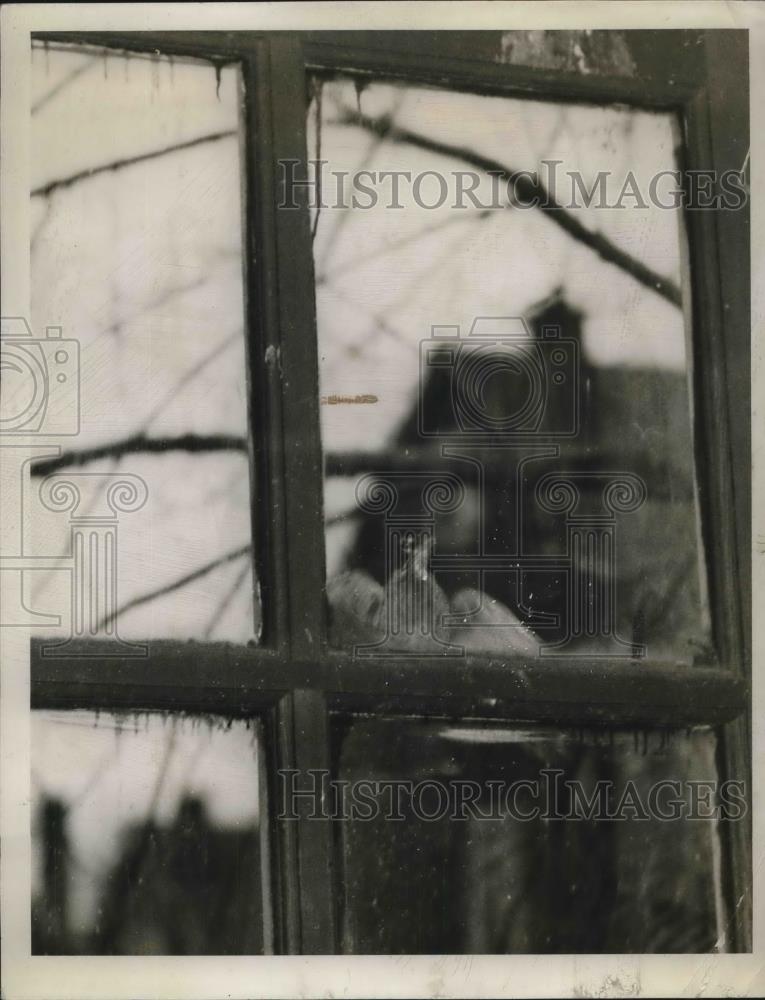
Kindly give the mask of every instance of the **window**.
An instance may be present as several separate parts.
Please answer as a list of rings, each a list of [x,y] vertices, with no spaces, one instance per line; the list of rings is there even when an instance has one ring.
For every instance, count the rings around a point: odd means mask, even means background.
[[[27,484],[34,539],[54,542],[58,562],[25,573],[19,606],[36,612],[32,670],[36,814],[35,950],[46,953],[744,951],[751,947],[749,825],[738,801],[699,798],[699,784],[748,792],[748,289],[746,209],[701,211],[699,171],[740,170],[747,148],[745,90],[722,85],[745,51],[738,32],[566,32],[44,35],[34,40],[33,322],[80,356],[79,426],[49,428],[69,443],[33,458]],[[623,823],[538,816],[515,823],[506,798],[483,823],[490,787],[559,770],[589,796],[605,781],[643,796],[661,781],[680,781],[678,823],[643,820],[637,803]],[[420,816],[373,822],[346,812],[348,787],[400,779],[421,786]],[[632,183],[624,213],[594,207],[601,173]],[[437,788],[480,788],[465,821],[443,818]],[[650,195],[652,178],[681,172],[677,205],[667,184]],[[166,914],[180,909],[189,919],[171,929]],[[96,851],[86,839],[107,814]],[[88,761],[75,781],[69,760]],[[225,911],[237,933],[210,916]],[[545,163],[544,187],[529,178]]]
[[[598,178],[634,177],[636,188],[648,192],[652,178],[675,171],[675,118],[671,113],[481,95],[360,80],[315,80],[309,119],[318,131],[308,142],[323,162],[324,190],[331,205],[336,197],[332,178],[367,177],[367,191],[349,192],[345,211],[314,214],[329,594],[339,600],[338,631],[347,623],[344,590],[367,574],[382,586],[387,524],[418,520],[422,476],[451,473],[465,495],[454,511],[433,511],[432,565],[454,613],[469,615],[454,637],[475,650],[501,652],[513,644],[513,619],[531,624],[550,654],[635,655],[647,644],[653,658],[685,663],[710,654],[705,582],[700,565],[681,278],[682,211],[665,200],[640,205],[638,237],[633,214],[616,209],[621,193],[612,180],[606,210],[598,196],[566,214],[605,240],[601,256],[543,211],[503,204],[497,176],[542,171],[564,205],[582,188],[597,193]],[[646,491],[614,526],[614,619],[597,638],[560,613],[566,587],[566,520],[599,516],[599,493],[621,469],[631,474],[624,488]],[[562,469],[572,470],[568,483],[582,493],[576,507],[555,516],[539,491]],[[386,483],[399,493],[394,505],[377,514],[358,498],[364,475],[385,468]],[[507,313],[526,316],[530,332],[519,331],[529,371],[510,369],[518,355],[496,347],[517,337]],[[391,176],[402,177],[397,199],[370,192],[369,178]],[[482,164],[474,205],[454,168]],[[654,273],[655,279],[641,281],[618,255],[620,250]],[[403,194],[407,176],[414,178],[410,196]]]

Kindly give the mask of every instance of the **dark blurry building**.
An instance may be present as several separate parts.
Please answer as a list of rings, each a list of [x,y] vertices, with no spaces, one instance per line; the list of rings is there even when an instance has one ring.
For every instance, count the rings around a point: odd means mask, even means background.
[[[95,925],[88,934],[78,936],[68,922],[65,890],[72,862],[67,842],[65,809],[61,803],[48,800],[42,807],[41,847],[44,860],[43,891],[33,910],[33,937],[36,953],[59,954],[75,953],[141,955],[258,954],[263,952],[263,917],[258,827],[250,825],[235,829],[220,829],[211,825],[202,800],[188,797],[182,800],[174,823],[163,827],[151,820],[125,829],[122,849],[102,886]]]

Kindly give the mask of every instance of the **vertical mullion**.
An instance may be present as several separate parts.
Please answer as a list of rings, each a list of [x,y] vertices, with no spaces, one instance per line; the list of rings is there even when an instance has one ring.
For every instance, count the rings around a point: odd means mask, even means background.
[[[325,571],[322,468],[318,392],[318,361],[313,260],[308,188],[300,187],[295,191],[298,209],[276,207],[278,313],[280,330],[280,354],[276,359],[282,390],[283,438],[287,540],[286,549],[289,583],[289,627],[292,656],[309,660],[319,655],[324,644],[325,615],[324,608]],[[276,35],[271,40],[271,91],[273,128],[272,169],[276,176],[275,195],[280,197],[281,162],[299,160],[298,176],[304,176],[307,156],[306,133],[307,81],[300,37]]]
[[[259,315],[266,327],[266,339],[260,342],[257,360],[269,387],[272,419],[268,441],[272,473],[269,485],[278,510],[272,512],[273,542],[270,552],[277,587],[270,593],[280,606],[271,610],[282,647],[288,640],[291,657],[311,662],[321,653],[324,634],[324,551],[321,450],[318,399],[318,368],[312,247],[307,189],[296,190],[297,209],[280,208],[280,161],[297,160],[305,170],[307,86],[301,41],[297,36],[273,35],[257,49],[248,71],[250,130],[257,136],[250,149],[250,172],[257,180],[252,208],[261,243],[251,247],[253,266],[259,276]],[[275,713],[271,751],[272,820],[279,890],[279,950],[295,954],[332,954],[335,950],[332,820],[311,818],[309,802],[299,800],[296,820],[275,817],[283,805],[278,770],[296,771],[299,788],[310,782],[309,770],[329,771],[329,720],[325,696],[320,692],[297,690],[283,697]]]
[[[245,280],[247,315],[247,352],[250,418],[250,439],[253,495],[252,526],[262,618],[262,642],[280,653],[286,653],[288,641],[288,583],[286,569],[281,393],[277,367],[268,361],[279,354],[279,329],[276,278],[277,267],[275,203],[273,168],[273,140],[270,98],[271,83],[267,44],[260,42],[243,64],[245,130],[243,155],[246,181],[244,210]]]
[[[281,928],[281,902],[278,888],[280,881],[277,859],[278,855],[273,821],[273,790],[270,777],[269,748],[272,744],[273,714],[272,710],[255,725],[258,736],[258,778],[261,896],[263,920],[263,951],[267,956],[282,951]]]
[[[715,210],[694,210],[686,213],[690,255],[692,292],[692,321],[694,337],[694,390],[697,476],[699,480],[708,564],[707,571],[715,641],[723,664],[738,671],[743,658],[738,567],[734,520],[728,382],[730,377],[723,341],[728,324],[720,286],[720,257]],[[709,170],[713,164],[707,90],[704,86],[685,109],[686,139],[686,170]]]
[[[731,507],[737,575],[738,618],[741,630],[741,653],[732,666],[745,680],[751,681],[751,459],[750,272],[742,263],[750,260],[749,207],[748,203],[733,211],[714,213],[716,239],[719,247],[720,294],[724,319],[722,347],[726,355],[726,402],[729,415],[732,495]],[[749,152],[749,115],[746,58],[741,58],[742,32],[717,31],[704,34],[708,77],[716,82],[709,90],[709,116],[712,162],[718,176],[725,170],[742,168]],[[752,951],[752,898],[751,811],[744,820],[723,824],[721,832],[728,865],[723,874],[727,882],[729,951]],[[723,728],[719,748],[720,776],[745,782],[751,794],[752,727],[750,710],[745,716]],[[732,103],[733,94],[743,95]]]
[[[329,816],[333,805],[325,778],[331,778],[330,725],[325,694],[314,690],[296,690],[292,697],[292,716],[294,740],[294,764],[297,787],[311,794],[301,796],[295,803],[295,810],[298,815],[298,870],[300,895],[301,953],[311,955],[334,954],[337,949],[336,931],[337,887],[335,876],[333,819]]]
[[[752,830],[751,803],[751,731],[750,720],[748,716],[722,727],[718,734],[717,767],[719,781],[742,781],[746,790],[746,800],[750,807],[746,816],[738,820],[722,822],[718,826],[723,858],[722,883],[724,907],[724,945],[727,952],[752,952],[752,920],[751,916],[753,901],[751,842]]]
[[[701,210],[687,212],[693,294],[693,328],[696,335],[695,398],[697,406],[697,461],[708,562],[708,577],[716,643],[725,666],[743,679],[750,679],[750,618],[745,604],[751,587],[748,502],[749,480],[748,401],[749,385],[749,270],[740,263],[748,258],[748,217],[746,207],[733,212]],[[710,51],[709,32],[705,38],[707,53],[703,85],[685,110],[686,169],[714,170],[717,176],[740,165],[735,159],[741,131],[747,132],[747,91],[740,83],[741,59],[733,52]],[[751,950],[751,868],[750,817],[721,825],[727,951]],[[751,803],[751,719],[747,716],[721,729],[717,761],[720,781],[742,781]],[[731,107],[731,94],[742,94],[741,108]],[[725,99],[715,112],[718,90]]]
[[[741,265],[749,260],[749,206],[747,202],[734,211],[708,213],[718,253],[717,263],[720,305],[720,344],[725,375],[725,408],[729,428],[728,433],[730,493],[724,515],[731,528],[731,547],[734,564],[735,618],[739,638],[731,668],[747,681],[751,681],[751,539],[750,332],[751,328],[749,267]],[[726,170],[742,169],[749,152],[749,115],[746,46],[748,39],[744,31],[705,32],[706,79],[715,83],[709,87],[706,110],[711,164],[718,177]],[[727,867],[723,870],[728,906],[728,950],[752,951],[752,895],[751,812],[743,820],[722,824],[721,834]],[[719,747],[720,778],[745,782],[751,804],[752,780],[752,733],[750,712],[722,729]]]
[[[294,770],[296,766],[295,753],[293,699],[292,693],[281,698],[270,716],[271,726],[268,760],[268,785],[270,793],[270,806],[269,825],[272,835],[273,854],[271,867],[274,890],[274,910],[278,917],[275,921],[276,951],[282,954],[301,954],[303,950],[301,938],[301,908],[297,825],[294,821],[277,818],[283,806],[282,797],[283,789],[279,780],[280,772]]]
[[[324,599],[325,578],[322,465],[318,394],[318,366],[312,238],[307,187],[297,189],[298,209],[280,208],[275,200],[269,210],[276,212],[276,278],[280,340],[275,363],[282,392],[282,422],[286,524],[286,554],[289,597],[288,618],[291,656],[310,661],[322,653],[325,626]],[[310,805],[303,799],[297,807],[298,820],[281,820],[282,825],[297,824],[297,837],[294,830],[284,831],[291,844],[290,857],[297,865],[301,954],[334,954],[336,945],[334,919],[333,848],[332,819],[312,818]],[[271,151],[272,189],[275,198],[280,196],[281,162],[298,160],[303,172],[307,166],[306,116],[307,110],[307,82],[301,40],[297,35],[273,35],[270,40],[270,88],[273,142]],[[327,700],[319,691],[295,690],[289,699],[292,728],[291,747],[283,746],[282,764],[295,768],[300,786],[311,780],[310,771],[330,771]]]

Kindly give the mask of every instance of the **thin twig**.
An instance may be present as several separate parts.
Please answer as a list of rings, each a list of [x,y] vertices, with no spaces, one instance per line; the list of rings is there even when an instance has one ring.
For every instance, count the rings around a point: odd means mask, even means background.
[[[207,575],[215,569],[230,562],[243,557],[251,551],[253,547],[249,544],[231,551],[189,573],[165,586],[132,599],[113,612],[103,617],[96,628],[98,632],[121,615],[130,610],[173,592]]]
[[[210,619],[204,631],[203,636],[204,639],[209,639],[214,629],[233,600],[247,576],[251,570],[250,562],[248,560],[237,575],[232,585],[229,589],[223,596]]]
[[[94,167],[86,169],[65,177],[53,180],[31,192],[32,197],[46,197],[56,190],[69,187],[81,181],[86,180],[105,172],[114,172],[129,166],[148,161],[176,152],[237,135],[237,130],[227,130],[213,133],[146,153],[113,161]]]
[[[316,279],[317,287],[330,283],[339,276],[362,265],[386,255],[434,234],[457,223],[474,222],[476,215],[457,215],[439,221],[389,243],[385,243],[366,254],[355,254],[328,271],[317,274]],[[477,217],[482,220],[490,217],[490,210],[484,209],[477,213]]]
[[[242,337],[242,330],[238,329],[225,336],[204,356],[193,366],[185,372],[168,393],[155,407],[142,422],[139,433],[145,432],[163,411],[178,395],[182,389],[192,381],[213,361],[226,349]]]
[[[337,221],[334,227],[330,232],[322,247],[322,255],[324,264],[331,260],[334,251],[339,241],[344,227],[351,217],[352,212],[342,212],[337,215]],[[370,167],[375,157],[384,137],[372,134],[369,145],[356,169],[357,175]],[[391,120],[395,120],[395,116],[403,103],[404,97],[402,92],[396,98],[390,113]],[[341,105],[335,99],[333,102],[337,108],[341,109]],[[357,96],[360,106],[360,96],[357,90]]]
[[[77,67],[64,76],[58,83],[51,88],[36,102],[31,106],[31,114],[35,114],[58,95],[65,87],[99,62],[98,58],[95,57]]]
[[[165,289],[155,298],[142,306],[138,312],[121,319],[116,320],[102,330],[97,336],[118,333],[136,320],[161,308],[178,296],[184,295],[204,286],[207,281],[207,277],[201,277],[184,285],[172,286]]]

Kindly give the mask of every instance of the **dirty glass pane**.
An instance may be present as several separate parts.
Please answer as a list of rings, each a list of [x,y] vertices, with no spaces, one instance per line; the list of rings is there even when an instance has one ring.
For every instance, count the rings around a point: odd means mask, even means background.
[[[742,795],[720,789],[714,762],[715,739],[713,733],[560,733],[549,729],[517,730],[475,723],[451,724],[420,720],[360,719],[338,724],[336,776],[342,783],[339,861],[343,882],[342,940],[345,953],[583,953],[710,952],[725,946],[719,925],[716,863],[718,828],[721,822],[743,821]]]
[[[248,641],[259,633],[260,614],[251,569],[251,521],[247,448],[247,395],[243,309],[240,147],[240,77],[237,67],[112,50],[36,43],[32,50],[31,334],[14,326],[9,335],[30,342],[48,376],[49,397],[28,425],[42,444],[55,443],[48,456],[35,454],[27,501],[35,537],[35,556],[61,558],[60,572],[47,566],[23,575],[24,603],[46,635],[127,639],[169,637]],[[109,553],[104,539],[93,540],[86,523],[80,542],[75,537],[78,523],[99,520],[120,525]],[[73,591],[83,560],[86,594]]]
[[[215,717],[178,719],[145,714],[123,718],[104,714],[38,711],[32,717],[33,906],[32,937],[34,954],[259,954],[268,948],[264,916],[258,765],[260,742],[258,723],[228,723]]]
[[[456,655],[461,651],[509,655],[643,657],[689,663],[710,659],[709,630],[694,481],[687,311],[674,117],[664,113],[496,97],[337,77],[313,80],[309,119],[309,156],[324,163],[307,174],[322,184],[312,189],[325,491],[327,579],[333,642],[358,655]]]

